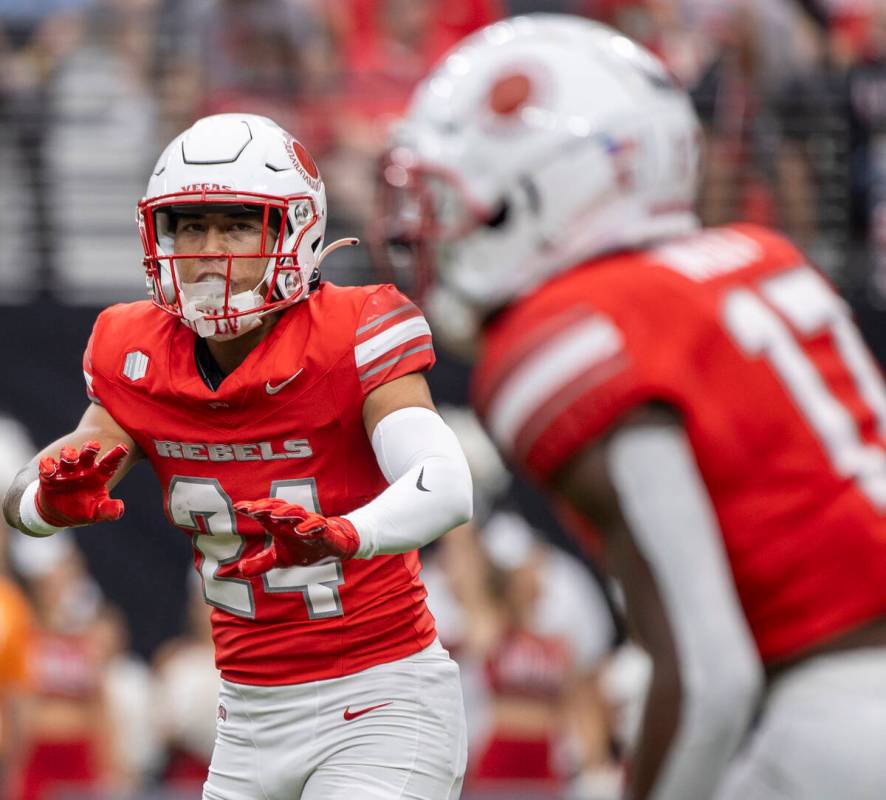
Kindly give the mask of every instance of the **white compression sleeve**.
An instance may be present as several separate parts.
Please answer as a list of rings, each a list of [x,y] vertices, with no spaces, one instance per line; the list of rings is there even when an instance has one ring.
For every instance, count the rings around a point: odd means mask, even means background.
[[[648,426],[628,428],[614,435],[608,453],[610,474],[624,514],[638,547],[652,571],[674,633],[683,692],[680,724],[651,797],[655,800],[709,800],[747,730],[763,681],[762,665],[739,601],[715,512],[686,435],[678,426]]]
[[[372,444],[378,463],[390,486],[369,503],[343,516],[356,527],[361,542],[355,558],[370,558],[377,554],[391,554],[407,552],[424,546],[450,529],[471,519],[473,495],[470,471],[456,436],[437,414],[427,408],[409,407],[392,412],[378,423],[373,433]]]

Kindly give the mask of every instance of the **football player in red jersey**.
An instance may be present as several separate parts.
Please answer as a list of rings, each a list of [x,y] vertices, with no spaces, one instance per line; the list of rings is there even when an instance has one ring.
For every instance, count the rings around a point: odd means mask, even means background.
[[[841,298],[792,245],[773,231],[744,224],[702,231],[693,213],[700,133],[688,98],[651,54],[609,28],[576,18],[541,15],[505,20],[466,39],[419,87],[382,170],[385,249],[401,271],[412,259],[414,286],[432,285],[426,305],[436,332],[465,347],[479,343],[473,393],[478,411],[504,454],[546,489],[571,516],[602,532],[609,565],[624,587],[630,624],[655,665],[640,738],[629,768],[628,797],[661,800],[871,799],[886,796],[886,387]]]
[[[253,800],[257,797],[320,798],[458,798],[465,764],[465,730],[458,669],[438,643],[419,574],[418,548],[471,517],[471,478],[457,439],[436,413],[422,373],[435,363],[429,328],[419,309],[391,286],[341,287],[318,281],[324,250],[325,191],[315,164],[301,144],[269,119],[252,115],[226,114],[201,119],[171,143],[157,163],[138,213],[151,301],[112,306],[99,315],[83,361],[90,403],[77,429],[48,447],[20,474],[3,503],[9,522],[32,536],[121,517],[123,504],[108,493],[138,458],[148,458],[162,484],[167,516],[191,536],[206,601],[210,604],[217,663],[223,677],[216,744],[204,793],[208,800]]]

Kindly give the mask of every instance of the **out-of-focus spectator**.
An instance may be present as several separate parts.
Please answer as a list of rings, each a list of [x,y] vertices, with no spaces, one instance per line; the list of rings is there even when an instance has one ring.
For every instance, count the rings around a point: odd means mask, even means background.
[[[85,16],[84,34],[55,70],[46,93],[51,112],[44,134],[44,162],[53,178],[48,198],[58,239],[57,279],[52,285],[57,298],[63,302],[107,302],[142,298],[144,291],[143,273],[140,269],[141,251],[133,220],[135,205],[144,192],[144,177],[155,160],[156,108],[150,78],[157,0],[94,0],[94,5]]]
[[[327,105],[315,106],[328,92],[332,66],[332,56],[323,19],[315,0],[201,0],[187,4],[162,2],[157,58],[163,113],[168,135],[175,135],[198,117],[223,112],[247,112],[269,116],[299,137],[314,155],[321,155],[328,146],[328,121],[319,110],[328,111]]]
[[[204,602],[201,584],[194,573],[190,587],[187,629],[183,635],[166,643],[156,655],[154,663],[154,718],[163,749],[161,775],[164,784],[182,789],[199,789],[206,778],[215,739],[216,715],[223,712],[218,707],[219,673],[215,666],[210,623],[210,607]]]
[[[808,66],[807,43],[801,15],[786,4],[768,4],[756,2],[731,5],[731,9],[710,32],[718,46],[708,66],[691,88],[706,134],[705,160],[699,209],[704,224],[717,225],[736,218],[766,224],[783,224],[778,204],[778,188],[771,179],[778,174],[778,126],[771,107],[782,88],[801,66]],[[778,46],[772,46],[777,35]]]
[[[859,33],[857,50],[851,56],[845,76],[845,104],[850,124],[850,175],[853,203],[854,238],[869,247],[871,287],[874,291],[874,302],[881,307],[886,306],[886,5],[876,2],[871,8],[866,24]]]
[[[796,74],[784,86],[777,106],[783,138],[779,182],[787,211],[805,207],[808,224],[796,226],[797,214],[783,216],[789,231],[836,280],[845,292],[863,302],[883,305],[883,292],[886,287],[886,143],[886,8],[882,3],[838,1],[820,4],[821,16],[814,17],[819,27],[817,62],[809,70]],[[875,290],[863,297],[863,287]],[[815,0],[804,0],[804,5],[812,5]]]
[[[714,8],[694,0],[598,0],[585,3],[592,16],[615,27],[653,51],[663,60],[680,83],[685,86],[693,86],[717,55],[718,37],[711,34],[720,26],[719,21],[733,3],[722,0]]]
[[[389,127],[404,111],[412,90],[441,55],[463,37],[502,15],[499,0],[336,0],[328,6],[329,19],[339,47],[342,73],[333,116],[338,147],[332,157],[321,163],[330,196],[330,213],[344,215],[364,227],[374,214],[374,172]]]
[[[9,785],[20,767],[21,745],[24,734],[22,727],[22,705],[26,700],[28,689],[28,669],[32,631],[32,614],[24,594],[6,572],[5,558],[0,554],[0,786]],[[4,521],[0,521],[0,549],[4,549],[8,532]]]
[[[470,525],[449,533],[422,571],[442,640],[461,666],[468,716],[470,789],[512,788],[522,780],[545,792],[565,790],[569,783],[587,779],[615,783],[618,779],[610,758],[609,713],[598,687],[598,674],[615,639],[611,614],[599,587],[577,560],[541,542],[521,517],[509,512],[494,515],[481,535]]]
[[[28,707],[27,722],[28,738],[19,789],[12,793],[13,800],[44,800],[52,791],[62,788],[85,791],[115,784],[117,766],[113,760],[113,746],[109,738],[111,731],[102,684],[102,665],[90,635],[90,628],[102,603],[100,591],[86,571],[84,564],[73,542],[55,534],[52,547],[59,558],[29,577],[29,588],[36,612],[37,625],[29,668],[32,680],[32,694]]]
[[[463,37],[501,16],[501,6],[496,0],[339,0],[332,4],[330,18],[339,42],[344,80],[345,115],[379,122],[383,125],[403,113],[412,89],[438,59]]]
[[[598,686],[599,670],[615,642],[615,629],[609,607],[599,587],[576,560],[544,543],[517,513],[499,513],[490,519],[480,538],[491,565],[488,582],[496,629],[485,651],[485,667],[491,693],[491,724],[489,734],[472,772],[475,780],[496,782],[516,778],[536,779],[561,788],[584,772],[610,771],[609,715]],[[575,609],[581,609],[581,621],[576,620]]]
[[[21,745],[26,735],[23,723],[24,706],[27,701],[29,678],[28,668],[33,624],[32,613],[26,597],[9,573],[6,554],[10,532],[4,520],[0,519],[0,787],[11,785],[20,769]],[[32,447],[20,425],[10,418],[0,417],[0,491],[6,491],[18,467],[32,453]]]
[[[486,629],[491,615],[482,611],[488,603],[485,585],[488,567],[477,540],[477,532],[473,525],[469,524],[451,531],[434,547],[423,551],[421,578],[428,592],[427,603],[435,619],[437,631],[441,642],[459,665],[465,706],[468,741],[468,764],[473,763],[478,746],[485,738],[489,723],[487,688],[483,669],[480,643],[488,639]]]
[[[867,47],[872,13],[876,13],[877,7],[883,4],[878,0],[798,0],[816,21],[829,28],[829,38],[830,54],[836,67],[845,69],[864,58]]]
[[[92,0],[35,0],[26,3],[4,0],[0,5],[0,158],[0,171],[15,178],[0,182],[0,207],[11,210],[12,214],[0,213],[0,235],[5,245],[0,251],[0,283],[13,294],[23,298],[46,289],[53,277],[56,237],[49,199],[52,189],[52,176],[44,157],[45,132],[52,112],[46,89],[51,76],[84,32],[82,11]]]
[[[107,723],[110,729],[107,737],[111,748],[110,757],[113,768],[115,790],[136,790],[144,783],[146,776],[154,774],[160,755],[153,711],[150,668],[129,650],[129,635],[127,622],[120,610],[105,602],[89,628],[89,636],[94,654],[101,671],[101,690],[104,696]]]

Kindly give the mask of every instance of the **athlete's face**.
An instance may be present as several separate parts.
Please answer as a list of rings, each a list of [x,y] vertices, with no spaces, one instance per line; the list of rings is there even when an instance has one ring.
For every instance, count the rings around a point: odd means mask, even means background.
[[[184,215],[178,218],[175,231],[174,253],[199,254],[200,258],[175,259],[179,277],[183,283],[196,283],[213,280],[225,279],[228,267],[227,255],[254,254],[262,252],[262,215],[258,212],[243,211]],[[241,257],[232,259],[231,289],[233,293],[255,289],[262,279],[268,260],[268,255],[250,258]],[[269,226],[264,243],[264,251],[269,254],[274,250],[276,235],[274,230]]]

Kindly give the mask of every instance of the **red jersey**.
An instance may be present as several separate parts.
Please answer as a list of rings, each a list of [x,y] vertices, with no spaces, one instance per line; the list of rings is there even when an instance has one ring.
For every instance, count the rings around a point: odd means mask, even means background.
[[[275,496],[327,515],[342,515],[369,502],[387,487],[362,423],[364,397],[380,385],[409,373],[428,369],[435,363],[429,328],[418,309],[390,286],[339,287],[325,282],[303,302],[286,311],[272,330],[214,392],[203,382],[195,362],[195,333],[147,301],[110,307],[98,316],[83,364],[90,393],[131,436],[151,462],[163,489],[165,510],[171,522],[192,537],[196,564],[211,611],[217,664],[225,680],[258,685],[290,684],[342,676],[413,654],[431,643],[435,635],[416,552],[272,570],[249,580],[238,575],[237,562],[260,551],[262,540],[239,533],[262,530],[256,522],[233,512],[234,502]]]
[[[740,599],[764,663],[783,659],[886,613],[886,388],[841,299],[793,246],[771,231],[747,224],[705,231],[650,250],[607,257],[571,270],[504,312],[491,326],[474,386],[477,409],[500,446],[538,481],[548,484],[573,455],[617,425],[631,409],[648,402],[663,401],[680,412],[701,473],[714,505]]]

